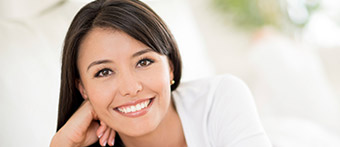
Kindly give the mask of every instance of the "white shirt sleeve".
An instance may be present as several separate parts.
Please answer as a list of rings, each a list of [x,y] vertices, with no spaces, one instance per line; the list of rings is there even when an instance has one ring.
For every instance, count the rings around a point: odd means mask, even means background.
[[[229,76],[223,76],[218,79],[219,81],[214,93],[208,115],[207,127],[208,133],[210,140],[210,145],[218,147],[270,147],[272,146],[260,122],[254,101],[250,91],[246,85],[240,80],[232,76],[228,75]]]

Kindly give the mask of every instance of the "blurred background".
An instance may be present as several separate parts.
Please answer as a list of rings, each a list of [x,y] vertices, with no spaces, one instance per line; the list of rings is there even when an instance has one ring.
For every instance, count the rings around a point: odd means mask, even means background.
[[[253,93],[258,110],[265,129],[275,147],[340,147],[340,14],[340,1],[336,0],[143,0],[149,5],[163,18],[176,38],[183,57],[184,68],[183,73],[183,82],[203,77],[229,73],[237,76],[246,82]],[[56,128],[58,99],[59,94],[61,53],[64,37],[72,19],[78,10],[90,0],[14,0],[8,1],[0,0],[0,113],[0,146],[48,146]]]

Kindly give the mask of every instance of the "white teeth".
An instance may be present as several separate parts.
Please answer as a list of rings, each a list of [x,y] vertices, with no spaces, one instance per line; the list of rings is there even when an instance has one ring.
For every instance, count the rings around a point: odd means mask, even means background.
[[[119,111],[122,112],[126,113],[126,109],[124,108],[118,108]]]
[[[137,111],[141,110],[141,108],[140,104],[138,104],[137,103],[136,108]]]
[[[147,107],[151,101],[152,100],[149,100],[138,104],[134,106],[126,107],[122,107],[118,108],[119,111],[124,113],[135,112]]]
[[[131,106],[131,111],[134,112],[136,111],[136,107],[135,106]]]

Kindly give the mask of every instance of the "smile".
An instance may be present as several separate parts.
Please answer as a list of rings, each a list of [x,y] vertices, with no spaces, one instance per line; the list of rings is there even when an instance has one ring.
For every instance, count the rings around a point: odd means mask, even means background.
[[[125,116],[132,117],[138,117],[143,115],[147,113],[149,110],[153,102],[154,98],[149,98],[151,99],[147,99],[141,100],[120,106],[116,107],[115,110],[119,112],[121,114]]]

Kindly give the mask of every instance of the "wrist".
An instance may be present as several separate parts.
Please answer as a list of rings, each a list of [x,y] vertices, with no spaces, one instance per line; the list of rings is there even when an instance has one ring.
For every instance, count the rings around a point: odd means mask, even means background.
[[[66,137],[64,136],[66,135],[61,134],[60,130],[59,132],[56,133],[53,137],[50,144],[50,147],[77,147],[80,146],[76,144],[71,141]]]

